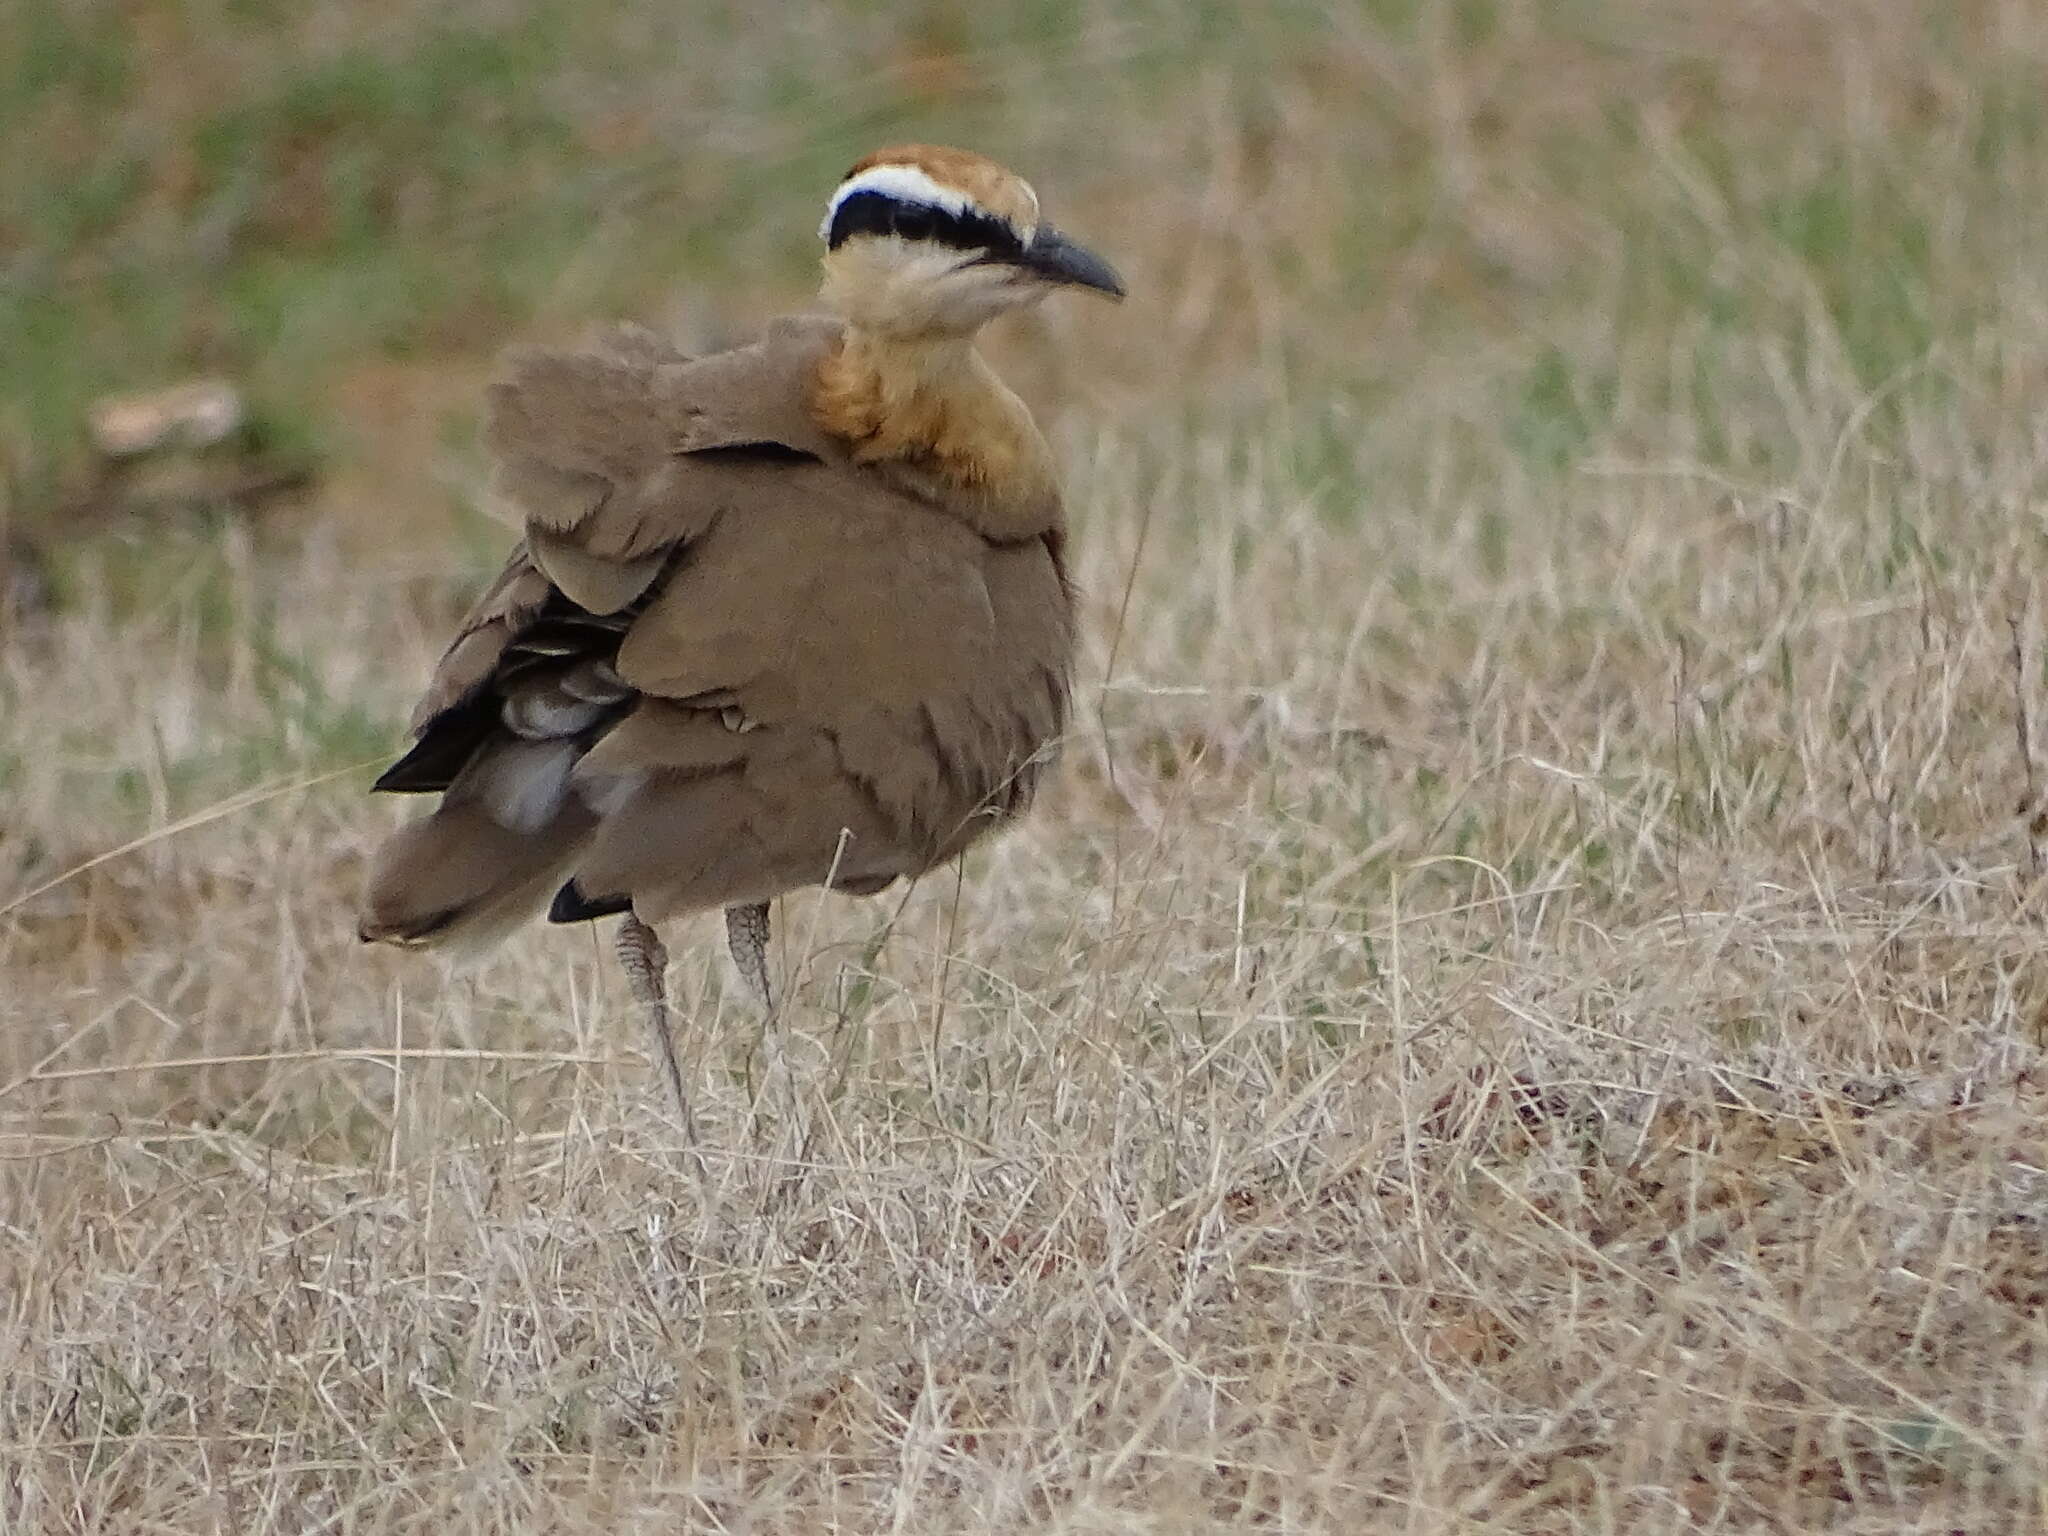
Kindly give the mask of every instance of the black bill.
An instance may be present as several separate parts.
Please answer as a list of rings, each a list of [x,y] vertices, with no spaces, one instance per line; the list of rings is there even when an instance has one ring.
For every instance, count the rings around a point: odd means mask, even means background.
[[[1041,225],[1019,256],[1012,258],[1016,265],[1053,282],[1088,288],[1117,299],[1125,297],[1126,287],[1117,272],[1102,258],[1049,225]]]

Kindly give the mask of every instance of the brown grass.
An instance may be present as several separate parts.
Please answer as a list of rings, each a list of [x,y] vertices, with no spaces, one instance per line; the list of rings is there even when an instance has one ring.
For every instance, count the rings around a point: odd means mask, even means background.
[[[453,615],[504,539],[479,516],[467,409],[479,355],[343,359],[319,375],[326,489],[268,523],[169,520],[47,541],[65,602],[0,639],[0,1527],[29,1531],[805,1531],[1994,1532],[2048,1524],[2047,945],[2041,919],[2044,401],[2043,125],[2023,94],[2048,59],[2033,6],[1872,1],[1848,7],[1334,5],[1186,41],[1150,12],[1054,7],[1047,40],[985,43],[910,9],[802,43],[825,105],[754,103],[685,155],[665,124],[681,62],[632,51],[604,144],[708,189],[888,128],[970,137],[1032,171],[1054,215],[1124,265],[1137,297],[1119,313],[1063,305],[1000,339],[1001,360],[1047,414],[1070,482],[1089,639],[1079,721],[1056,786],[1025,829],[900,899],[782,902],[777,963],[793,1002],[764,1033],[701,927],[672,935],[701,1140],[683,1145],[600,937],[536,929],[472,974],[356,946],[349,907],[364,854],[397,813],[360,793]],[[668,301],[598,236],[520,331]],[[770,264],[703,323],[734,326],[802,294]],[[798,252],[818,186],[758,208]],[[902,61],[863,97],[846,58]]]

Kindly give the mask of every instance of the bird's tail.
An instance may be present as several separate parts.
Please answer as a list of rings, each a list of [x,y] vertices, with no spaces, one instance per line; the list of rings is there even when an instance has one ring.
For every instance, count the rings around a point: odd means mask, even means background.
[[[495,944],[517,925],[545,909],[597,827],[597,817],[569,787],[569,774],[585,745],[574,740],[525,740],[504,734],[480,747],[433,813],[399,829],[376,853],[367,882],[358,930],[362,940],[477,954]]]

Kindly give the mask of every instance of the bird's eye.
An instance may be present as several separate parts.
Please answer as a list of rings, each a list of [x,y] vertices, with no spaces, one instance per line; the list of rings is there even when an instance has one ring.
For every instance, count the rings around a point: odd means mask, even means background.
[[[921,240],[931,238],[936,226],[935,217],[930,210],[919,208],[900,208],[892,215],[892,231],[906,240]]]

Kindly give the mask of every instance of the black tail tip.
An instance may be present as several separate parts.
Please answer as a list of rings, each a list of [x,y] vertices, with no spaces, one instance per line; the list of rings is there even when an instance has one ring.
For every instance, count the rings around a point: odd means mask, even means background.
[[[592,920],[629,911],[631,907],[631,898],[622,896],[588,897],[572,878],[558,890],[548,910],[548,921],[554,925]]]

